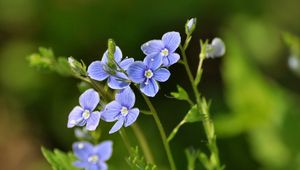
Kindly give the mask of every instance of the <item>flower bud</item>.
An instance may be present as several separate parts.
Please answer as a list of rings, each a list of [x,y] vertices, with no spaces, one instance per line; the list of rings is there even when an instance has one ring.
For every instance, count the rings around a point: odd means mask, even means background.
[[[186,23],[185,27],[185,31],[187,35],[191,35],[194,30],[196,26],[196,18],[193,18],[189,19]]]

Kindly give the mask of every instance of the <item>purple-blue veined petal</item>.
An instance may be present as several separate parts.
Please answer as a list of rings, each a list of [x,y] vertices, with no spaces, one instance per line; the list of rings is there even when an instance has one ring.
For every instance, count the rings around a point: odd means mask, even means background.
[[[130,110],[129,110],[128,114],[126,116],[124,126],[127,127],[136,121],[137,118],[139,114],[139,110],[138,108],[134,108]]]
[[[122,108],[121,104],[115,101],[111,101],[113,102],[108,103],[105,108],[106,109],[102,112],[101,116],[101,120],[102,119],[107,122],[111,122],[116,120],[119,116],[120,112]]]
[[[123,106],[127,107],[129,109],[133,107],[135,102],[135,95],[131,88],[129,87],[126,88],[121,90],[115,95],[115,100]]]
[[[103,63],[99,61],[96,61],[92,62],[88,67],[88,71],[87,69],[88,76],[95,80],[101,81],[107,78],[109,75],[104,69]]]
[[[89,89],[87,90],[82,94],[81,95],[79,99],[79,102],[82,108],[84,109],[88,109],[89,111],[93,111],[97,106],[100,100],[99,94],[93,89]]]
[[[145,70],[147,69],[146,65],[142,62],[141,61],[137,61],[130,65],[127,71],[129,79],[133,81],[135,83],[140,83],[144,81],[145,79]]]
[[[108,81],[108,86],[112,89],[121,89],[125,88],[130,85],[129,79],[128,78],[124,73],[120,72],[116,72],[116,74],[114,75],[109,76],[108,80],[107,83]]]
[[[100,168],[98,164],[94,164],[90,163],[89,166],[84,170],[103,170],[101,169]]]
[[[122,57],[122,53],[121,49],[117,46],[116,47],[114,55],[114,58],[117,63],[119,63],[121,61]],[[101,63],[107,63],[108,61],[108,50],[106,50],[105,53],[104,53],[101,61],[103,62]]]
[[[107,170],[108,168],[107,164],[105,162],[101,162],[100,160],[99,165],[100,170]]]
[[[134,62],[134,59],[132,58],[126,58],[120,62],[119,65],[120,67],[126,71],[130,65]]]
[[[99,124],[100,119],[101,115],[101,112],[97,111],[91,113],[89,118],[87,119],[86,128],[87,130],[92,131],[96,129]]]
[[[160,53],[160,52],[164,47],[164,45],[162,41],[160,40],[151,40],[145,43],[141,46],[141,49],[145,55],[149,55],[153,53]]]
[[[169,53],[172,53],[179,47],[181,40],[180,34],[177,32],[167,32],[169,33],[165,33],[162,37],[162,40],[165,46],[169,51]]]
[[[163,66],[168,67],[174,64],[179,61],[180,57],[180,55],[176,53],[170,53],[172,54],[167,55],[169,56],[163,57]]]
[[[87,142],[75,142],[72,146],[74,154],[74,155],[82,161],[87,161],[89,156],[93,151],[93,145]]]
[[[82,117],[83,109],[79,106],[77,106],[73,108],[68,117],[68,121],[67,126],[69,128],[71,128],[78,124],[82,119]]]
[[[73,167],[74,166],[78,168],[85,168],[89,166],[89,163],[86,161],[76,161],[73,163]]]
[[[160,82],[164,82],[168,80],[170,76],[170,74],[169,70],[168,70],[165,68],[161,68],[157,69],[154,73],[153,79],[154,77],[154,79]]]
[[[94,147],[94,154],[95,152],[98,156],[99,154],[99,159],[102,161],[106,161],[111,157],[113,149],[112,146],[113,145],[112,141],[106,140],[108,141],[103,141],[103,142],[99,144]]]
[[[117,131],[123,126],[124,122],[124,117],[122,116],[120,116],[118,120],[114,125],[109,132],[109,134],[115,133]]]
[[[143,83],[140,84],[140,88],[141,92],[145,94],[146,96],[153,97],[156,95],[159,90],[159,87],[156,81],[153,78],[149,79],[149,80],[147,84]]]
[[[154,70],[160,67],[162,63],[162,60],[163,56],[159,53],[157,54],[153,54],[147,55],[144,59],[144,61],[143,61],[146,66],[151,69]]]

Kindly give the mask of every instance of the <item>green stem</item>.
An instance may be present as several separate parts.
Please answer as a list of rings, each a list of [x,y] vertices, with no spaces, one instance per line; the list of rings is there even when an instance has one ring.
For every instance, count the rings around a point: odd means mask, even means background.
[[[163,144],[166,152],[167,156],[171,169],[172,170],[176,170],[176,166],[174,162],[174,161],[169,144],[167,140],[167,137],[165,131],[159,118],[156,110],[152,104],[148,97],[143,94],[142,95],[143,97],[150,110],[151,111],[154,118],[156,124],[160,133]]]
[[[122,127],[119,131],[119,133],[122,139],[124,144],[125,144],[126,149],[127,149],[130,155],[131,152],[131,146],[130,141],[129,141],[126,133],[124,129]]]
[[[183,59],[183,63],[186,71],[188,75],[189,80],[192,86],[195,96],[198,110],[204,114],[203,124],[205,132],[208,142],[208,146],[210,150],[211,154],[211,160],[210,160],[213,165],[213,169],[221,169],[219,158],[219,154],[216,142],[216,137],[214,129],[214,125],[211,119],[210,120],[210,115],[208,109],[207,103],[202,101],[201,100],[200,94],[198,90],[197,86],[200,81],[202,73],[202,68],[203,60],[205,59],[204,57],[200,57],[200,61],[198,66],[196,79],[194,79],[194,78],[189,67],[186,54],[184,49],[180,44],[180,48]]]
[[[132,129],[138,140],[145,156],[145,158],[148,163],[155,164],[155,162],[151,151],[149,147],[148,147],[149,145],[144,135],[140,129],[139,125],[136,123],[135,123],[131,125]]]

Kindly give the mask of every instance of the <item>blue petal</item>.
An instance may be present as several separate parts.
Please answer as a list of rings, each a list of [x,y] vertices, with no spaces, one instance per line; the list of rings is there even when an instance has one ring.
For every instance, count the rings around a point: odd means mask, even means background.
[[[167,55],[169,56],[163,57],[163,66],[167,67],[172,65],[179,61],[180,57],[179,54],[175,53],[170,53],[172,54]]]
[[[135,95],[131,88],[129,87],[126,88],[118,92],[115,97],[115,100],[123,106],[127,107],[129,109],[133,107],[135,102]]]
[[[119,63],[121,61],[122,57],[122,52],[118,46],[116,46],[116,49],[114,54],[114,58],[117,63]],[[105,53],[104,53],[101,61],[104,63],[107,63],[108,59],[108,50],[106,50]]]
[[[117,103],[119,102],[114,101],[110,102],[110,103],[106,105],[105,110],[102,112],[101,117],[104,121],[109,122],[115,121],[118,117],[122,108],[121,104]]]
[[[134,59],[132,58],[127,58],[125,59],[119,63],[119,65],[122,69],[127,70],[130,65],[134,62]]]
[[[74,166],[78,168],[85,168],[89,166],[89,163],[85,161],[76,161],[73,163],[73,167]]]
[[[89,66],[87,72],[89,77],[90,77],[95,80],[101,81],[107,78],[109,75],[103,68],[103,63],[102,63],[99,61],[94,61],[96,62],[92,62]]]
[[[157,82],[153,79],[149,79],[148,83],[146,84],[144,83],[140,84],[140,88],[141,92],[142,92],[146,95],[150,97],[154,97],[157,93],[159,89]]]
[[[99,164],[100,170],[107,170],[108,168],[107,164],[104,162],[99,162]]]
[[[68,117],[68,122],[67,127],[70,128],[74,127],[76,125],[82,120],[82,116],[83,110],[81,107],[77,106],[73,108]]]
[[[134,62],[134,63],[130,65],[127,71],[130,81],[131,80],[135,83],[140,83],[144,81],[145,79],[145,70],[147,69],[145,64],[143,62],[137,61],[139,62]]]
[[[161,68],[157,70],[154,72],[154,79],[160,82],[164,82],[168,80],[170,76],[170,74],[169,70],[168,70],[165,68]]]
[[[76,157],[83,161],[87,161],[88,159],[88,158],[93,151],[93,145],[89,144],[91,143],[85,142],[76,142],[72,145],[73,151]]]
[[[92,112],[90,115],[90,116],[87,121],[86,125],[86,129],[92,131],[96,129],[98,125],[100,120],[101,114],[99,111],[94,111],[96,112]]]
[[[86,90],[81,96],[80,95],[79,102],[83,109],[88,109],[89,111],[93,111],[96,107],[98,104],[100,100],[99,95],[94,89],[90,89]]]
[[[90,164],[89,167],[88,167],[84,170],[103,170],[101,169],[100,169],[98,165],[96,164]]]
[[[129,110],[128,114],[126,116],[124,126],[127,127],[136,121],[137,118],[139,114],[139,109],[135,108],[130,110]]]
[[[124,117],[122,116],[120,116],[118,120],[114,125],[109,132],[109,134],[115,133],[117,131],[123,126],[124,121]]]
[[[94,152],[98,154],[99,155],[99,159],[102,161],[106,161],[107,160],[111,157],[113,148],[112,147],[113,144],[112,141],[106,140],[108,141],[103,141],[103,142],[99,144],[94,147]]]
[[[129,81],[127,76],[123,73],[121,72],[117,72],[116,74],[109,77],[108,80],[108,86],[112,89],[122,89],[130,85],[130,82],[127,81]]]
[[[163,50],[164,46],[163,42],[160,40],[152,40],[150,41],[149,41],[145,43],[141,46],[141,50],[145,53],[144,54],[148,55],[154,53],[160,53],[161,50]]]
[[[151,54],[145,57],[144,61],[143,61],[146,66],[151,69],[154,70],[160,67],[162,63],[162,56],[159,52],[159,54]]]
[[[168,32],[163,35],[162,40],[165,46],[169,51],[169,53],[172,53],[179,47],[181,40],[180,34],[177,32]]]

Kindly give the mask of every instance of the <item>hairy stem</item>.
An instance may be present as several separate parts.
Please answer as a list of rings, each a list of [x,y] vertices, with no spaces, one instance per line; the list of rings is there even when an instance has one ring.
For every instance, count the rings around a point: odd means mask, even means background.
[[[200,94],[198,90],[197,86],[200,81],[202,73],[202,65],[205,58],[204,57],[200,57],[200,61],[198,66],[196,78],[194,80],[194,78],[188,64],[186,53],[184,48],[180,45],[180,48],[183,59],[183,63],[193,90],[196,100],[198,110],[204,115],[203,124],[203,125],[208,142],[208,147],[211,153],[210,159],[212,166],[212,170],[218,169],[222,169],[221,168],[218,149],[216,141],[216,137],[214,129],[214,125],[210,117],[209,110],[206,101],[202,101],[201,98]]]
[[[166,152],[167,156],[171,169],[172,170],[176,170],[176,166],[174,162],[173,156],[171,152],[171,150],[169,144],[167,140],[167,137],[164,129],[160,120],[158,116],[158,114],[156,110],[152,104],[148,97],[143,94],[142,95],[143,97],[150,110],[151,111],[156,124],[160,133],[163,144]]]

